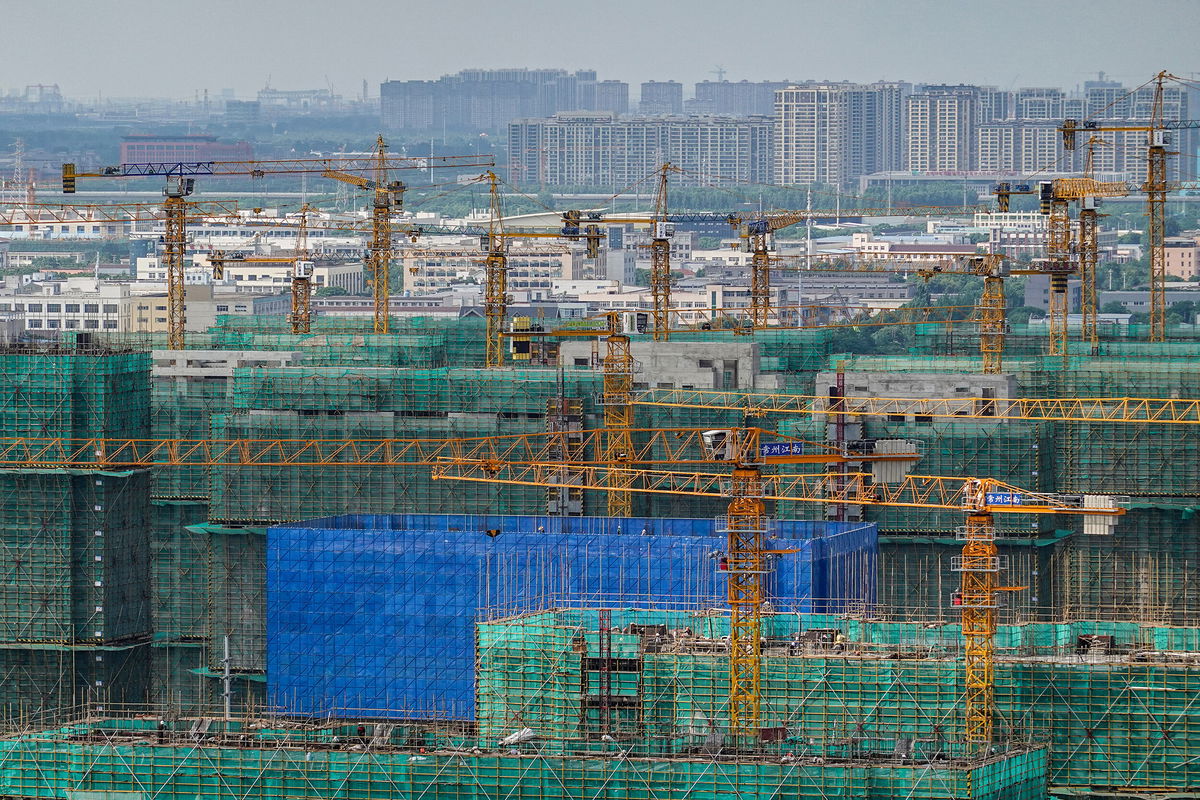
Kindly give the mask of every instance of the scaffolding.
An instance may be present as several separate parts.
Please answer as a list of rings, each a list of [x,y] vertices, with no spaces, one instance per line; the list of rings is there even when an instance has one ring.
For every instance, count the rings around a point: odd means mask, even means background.
[[[728,614],[719,610],[615,609],[554,609],[479,624],[477,726],[482,743],[492,743],[525,728],[544,754],[588,756],[618,747],[634,757],[683,757],[724,747],[728,728]],[[1050,785],[1180,790],[1200,782],[1200,768],[1194,756],[1200,746],[1200,724],[1190,709],[1200,685],[1200,672],[1192,656],[1200,630],[1117,622],[1003,624],[997,632],[996,689],[998,740],[1012,747],[1047,746]],[[869,616],[776,613],[764,618],[762,725],[756,752],[812,760],[904,757],[918,762],[957,758],[964,746],[962,638],[956,623],[890,621]]]
[[[146,644],[151,637],[149,475],[143,471],[66,470],[29,468],[0,471],[0,676],[0,713],[10,717],[98,696],[133,699],[144,692]],[[80,336],[80,341],[46,346],[11,346],[0,349],[0,437],[146,437],[150,413],[149,354],[98,347]]]
[[[148,716],[105,716],[102,712],[65,726],[0,739],[0,790],[7,796],[48,799],[75,795],[98,796],[151,795],[169,800],[199,797],[246,800],[339,797],[361,800],[408,797],[430,800],[487,800],[500,797],[539,800],[608,797],[642,800],[716,800],[775,797],[781,800],[954,800],[965,796],[982,800],[1040,800],[1045,796],[1046,754],[1041,748],[1015,751],[971,763],[910,763],[899,757],[885,760],[736,760],[705,754],[675,759],[630,757],[614,749],[588,757],[560,757],[530,748],[474,748],[465,732],[452,725],[411,726],[344,720],[300,724],[259,717],[225,719]]]

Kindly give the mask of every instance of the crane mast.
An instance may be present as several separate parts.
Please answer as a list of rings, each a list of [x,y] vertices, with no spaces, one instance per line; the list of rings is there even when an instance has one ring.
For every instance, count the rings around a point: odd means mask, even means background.
[[[1165,213],[1167,189],[1166,161],[1167,153],[1166,147],[1167,137],[1162,125],[1163,119],[1163,83],[1168,73],[1160,72],[1156,77],[1150,127],[1148,131],[1147,177],[1143,188],[1147,198],[1147,233],[1149,253],[1150,307],[1150,341],[1155,342],[1165,340],[1166,308],[1165,283],[1166,278],[1165,233]]]
[[[620,313],[610,312],[607,316],[606,352],[602,364],[603,375],[602,394],[605,433],[602,455],[604,460],[617,464],[629,464],[633,453],[632,429],[633,425],[633,407],[632,402],[634,362],[631,353],[629,336],[623,333]],[[626,518],[632,516],[632,488],[635,478],[630,472],[617,470],[610,476],[607,509],[609,517]]]
[[[508,307],[507,276],[507,257],[505,239],[503,235],[503,221],[497,175],[489,170],[486,174],[489,184],[489,220],[486,245],[485,268],[485,294],[484,303],[486,322],[485,366],[489,368],[501,367],[503,363],[503,345],[502,338]]]
[[[305,202],[300,211],[300,220],[297,235],[297,246],[292,268],[291,289],[291,324],[293,333],[311,333],[311,302],[313,265],[309,258],[308,241],[308,213],[314,209]]]
[[[369,268],[372,284],[374,330],[375,334],[388,334],[390,302],[390,270],[393,257],[392,226],[392,210],[398,196],[402,196],[403,184],[389,185],[387,178],[386,144],[381,134],[377,139],[374,172],[374,193],[372,207],[372,238],[369,250]]]
[[[651,254],[650,285],[653,308],[653,340],[664,341],[669,340],[670,330],[671,279],[670,270],[670,239],[674,233],[674,223],[668,221],[667,209],[668,201],[668,174],[675,169],[668,161],[660,167],[658,185],[655,198],[655,210],[651,225]]]
[[[185,348],[185,269],[184,265],[187,241],[186,228],[186,197],[191,193],[194,183],[193,179],[180,176],[173,176],[168,178],[164,194],[164,222],[163,263],[166,274],[167,294],[168,350],[180,350]]]

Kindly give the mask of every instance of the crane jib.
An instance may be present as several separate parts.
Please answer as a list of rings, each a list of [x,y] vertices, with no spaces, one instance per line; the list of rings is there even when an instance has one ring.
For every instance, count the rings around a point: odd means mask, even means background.
[[[211,175],[215,174],[214,162],[154,162],[122,164],[118,174],[124,176],[188,175]]]

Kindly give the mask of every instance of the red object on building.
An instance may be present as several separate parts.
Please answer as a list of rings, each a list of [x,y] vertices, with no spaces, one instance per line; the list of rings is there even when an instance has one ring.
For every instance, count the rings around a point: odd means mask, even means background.
[[[131,135],[123,138],[120,153],[120,164],[158,162],[245,161],[253,159],[253,148],[249,142],[221,142],[213,135],[189,135],[169,137],[150,135]]]

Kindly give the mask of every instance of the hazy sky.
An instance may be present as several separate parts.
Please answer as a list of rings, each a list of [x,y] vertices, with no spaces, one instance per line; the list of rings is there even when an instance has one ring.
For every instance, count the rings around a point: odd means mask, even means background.
[[[714,78],[716,64],[725,67],[728,80],[815,79],[946,81],[1018,86],[1075,86],[1102,70],[1131,86],[1164,69],[1183,75],[1200,71],[1200,0],[739,0],[491,0],[334,0],[205,0],[184,3],[165,0],[0,0],[0,91],[35,83],[57,83],[68,97],[144,95],[192,97],[198,90],[232,88],[247,98],[268,83],[279,89],[333,87],[338,94],[358,94],[365,78],[373,96],[384,79],[430,79],[465,68],[517,66],[596,69],[602,79],[682,81],[689,97],[692,82]]]

